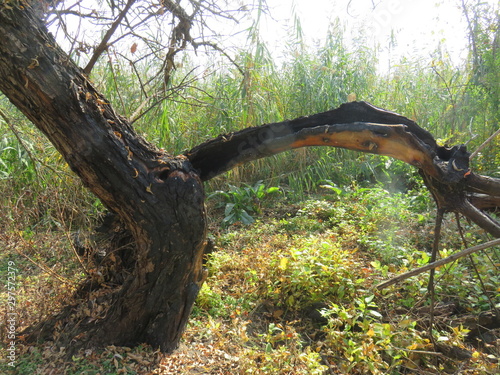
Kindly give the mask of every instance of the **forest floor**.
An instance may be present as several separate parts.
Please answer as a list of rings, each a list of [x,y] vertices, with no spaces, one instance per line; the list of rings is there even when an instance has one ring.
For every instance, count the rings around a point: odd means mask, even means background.
[[[0,242],[1,283],[14,286],[2,290],[2,301],[0,315],[8,317],[15,311],[15,368],[9,367],[9,323],[2,330],[2,373],[33,374],[394,374],[500,374],[500,327],[496,314],[500,306],[500,253],[498,248],[486,250],[437,269],[435,280],[435,306],[431,309],[427,272],[382,290],[374,288],[377,284],[394,276],[427,263],[433,239],[434,214],[431,201],[425,192],[393,193],[377,188],[322,192],[300,201],[292,201],[283,193],[253,201],[248,209],[255,222],[247,224],[227,221],[226,201],[217,198],[209,199],[209,233],[215,249],[205,260],[209,276],[200,293],[179,349],[169,356],[149,347],[109,347],[78,352],[68,360],[65,349],[52,342],[25,344],[21,331],[71,303],[76,285],[85,277],[81,264],[77,262],[72,246],[75,230],[54,220],[45,219],[27,228],[2,227]],[[464,248],[457,233],[455,217],[450,216],[445,219],[440,258]],[[469,246],[488,240],[486,236],[466,223],[464,227]],[[12,284],[7,284],[10,272],[16,273]],[[237,209],[246,210],[244,203]]]

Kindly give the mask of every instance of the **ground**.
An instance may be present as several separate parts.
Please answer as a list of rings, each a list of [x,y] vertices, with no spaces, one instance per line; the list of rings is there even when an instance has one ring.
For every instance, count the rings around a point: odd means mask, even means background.
[[[432,240],[433,220],[432,202],[423,189],[404,193],[390,193],[381,188],[364,189],[354,186],[346,189],[323,189],[302,200],[291,199],[285,190],[273,190],[273,194],[246,201],[242,199],[238,209],[245,210],[255,221],[250,225],[226,220],[228,197],[216,194],[208,200],[210,237],[215,247],[205,260],[209,276],[201,291],[179,349],[171,355],[162,354],[154,348],[144,346],[133,348],[111,346],[103,349],[90,349],[66,356],[68,349],[57,346],[57,340],[36,344],[24,343],[21,331],[73,301],[77,284],[85,278],[85,264],[76,261],[74,242],[76,230],[67,223],[72,216],[64,210],[52,215],[45,213],[25,227],[5,225],[2,231],[2,264],[12,264],[16,270],[14,293],[17,331],[15,369],[18,374],[431,374],[451,373],[472,374],[495,374],[499,372],[500,332],[494,313],[500,302],[499,249],[491,249],[436,270],[436,297],[432,330],[436,346],[429,339],[430,319],[430,299],[427,292],[428,274],[424,273],[381,291],[374,286],[393,276],[427,263]],[[456,233],[454,217],[446,218],[441,257],[463,248]],[[466,225],[467,239],[471,245],[483,241],[485,235]],[[3,355],[9,341],[2,329]],[[10,304],[2,304],[2,316],[8,316]],[[4,266],[1,273],[3,281],[8,279],[8,269]],[[90,304],[88,314],[99,315]],[[9,296],[7,291],[2,291],[2,299]]]

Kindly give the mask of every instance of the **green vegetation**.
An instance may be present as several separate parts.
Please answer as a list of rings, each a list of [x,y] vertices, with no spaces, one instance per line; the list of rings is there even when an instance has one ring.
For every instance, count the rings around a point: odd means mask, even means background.
[[[379,292],[373,286],[387,278],[428,263],[432,241],[434,206],[414,168],[394,159],[320,147],[296,150],[245,165],[207,183],[210,232],[216,249],[207,259],[208,279],[200,293],[181,348],[171,356],[163,356],[152,348],[109,348],[76,353],[69,362],[52,341],[28,347],[18,336],[18,374],[228,374],[440,374],[445,373],[498,374],[499,335],[477,341],[471,320],[500,307],[499,249],[491,249],[437,269],[434,325],[430,326],[426,273]],[[401,61],[387,76],[376,73],[377,52],[361,44],[346,46],[341,24],[333,24],[324,45],[313,48],[291,39],[285,62],[277,67],[257,37],[251,51],[241,51],[236,61],[246,74],[221,63],[159,105],[134,122],[138,130],[147,139],[173,153],[179,153],[217,135],[248,127],[328,110],[342,104],[352,92],[360,99],[413,118],[443,143],[469,142],[472,151],[497,129],[500,119],[500,64],[498,25],[480,5],[470,11],[477,21],[470,37],[476,45],[468,63],[455,68],[441,46],[430,61]],[[0,219],[0,278],[6,280],[8,260],[17,266],[16,291],[19,330],[70,304],[75,287],[90,271],[84,259],[77,257],[72,234],[89,229],[105,211],[100,202],[86,191],[54,149],[19,113],[0,97]],[[125,115],[131,116],[143,98],[133,90],[133,76],[126,62],[98,65],[92,78],[112,103],[121,103]],[[472,161],[475,171],[500,178],[500,137]],[[464,246],[457,233],[456,217],[446,218],[440,257],[448,255]],[[465,223],[465,238],[470,246],[487,239],[484,234]],[[172,75],[173,84],[180,83],[195,64],[187,59]],[[455,349],[455,355],[434,353],[429,334],[430,329],[438,345]],[[7,307],[1,304],[2,317]]]
[[[216,250],[207,258],[208,278],[200,293],[180,350],[171,356],[162,356],[151,348],[108,348],[98,351],[78,352],[69,363],[51,341],[36,347],[19,345],[21,354],[18,370],[28,374],[35,365],[44,374],[63,366],[68,373],[142,374],[153,370],[157,373],[190,373],[317,374],[329,373],[348,374],[452,373],[459,368],[472,374],[492,374],[499,370],[493,359],[499,355],[498,346],[475,347],[470,322],[470,318],[500,303],[500,294],[497,264],[491,261],[499,257],[498,250],[488,251],[438,269],[436,289],[439,299],[436,308],[434,335],[440,344],[467,351],[470,358],[466,360],[435,354],[428,335],[430,298],[427,293],[427,274],[421,274],[379,293],[373,286],[389,277],[426,264],[429,258],[429,234],[433,228],[433,212],[429,210],[430,198],[419,190],[394,194],[380,188],[369,189],[353,186],[333,194],[326,188],[304,201],[295,201],[285,194],[260,201],[261,212],[254,223],[247,225],[238,222],[219,229],[226,216],[213,199],[209,207]],[[53,243],[62,232],[47,229],[46,237],[40,239],[19,234],[16,252],[11,246],[6,256],[15,260],[20,271],[18,281],[18,304],[23,306],[26,322],[32,322],[69,301],[73,286],[82,275],[64,261],[71,256],[61,251],[71,246],[68,242]],[[459,247],[454,222],[446,222],[442,256]],[[60,281],[18,254],[26,254],[58,274]],[[469,235],[469,242],[485,240],[481,234]],[[11,243],[16,240],[16,234],[11,233],[4,238]],[[473,267],[478,267],[484,286],[480,281]]]
[[[222,224],[223,227],[238,222],[242,222],[244,224],[252,224],[255,220],[250,214],[261,214],[260,201],[267,196],[280,191],[278,187],[271,187],[266,189],[262,181],[259,181],[252,186],[245,183],[243,187],[238,188],[230,184],[228,192],[219,190],[214,192],[208,196],[208,200],[215,197],[220,197],[224,200],[219,206],[224,206],[224,218]]]

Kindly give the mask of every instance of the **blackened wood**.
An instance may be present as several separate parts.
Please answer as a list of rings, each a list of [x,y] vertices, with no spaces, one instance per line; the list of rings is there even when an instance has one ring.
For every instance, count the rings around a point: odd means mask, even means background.
[[[339,108],[310,116],[245,129],[241,131],[223,135],[199,145],[186,153],[193,166],[198,169],[203,180],[208,180],[242,163],[272,155],[285,150],[302,146],[294,143],[302,137],[320,133],[324,128],[316,132],[312,129],[323,126],[329,126],[330,132],[357,131],[363,130],[361,123],[367,123],[391,125],[403,125],[406,132],[414,135],[414,142],[432,158],[437,146],[431,134],[411,120],[395,113],[383,110],[365,102],[353,102],[341,105]],[[376,149],[362,151],[377,153]],[[351,124],[359,123],[356,130]],[[321,144],[317,145],[333,146],[331,144]]]
[[[49,139],[88,188],[112,211],[119,215],[132,235],[134,242],[126,263],[131,266],[124,271],[125,279],[111,290],[103,289],[99,301],[94,301],[90,310],[79,305],[66,308],[57,316],[32,329],[30,337],[55,338],[64,346],[74,343],[85,345],[130,345],[146,343],[168,352],[177,346],[198,291],[203,281],[202,258],[206,234],[203,184],[186,157],[175,157],[161,152],[137,135],[126,119],[116,114],[106,98],[101,95],[83,73],[58,46],[29,6],[18,6],[14,2],[7,6],[0,5],[0,89]],[[96,317],[93,310],[99,307],[103,313]],[[82,303],[92,299],[90,295]]]

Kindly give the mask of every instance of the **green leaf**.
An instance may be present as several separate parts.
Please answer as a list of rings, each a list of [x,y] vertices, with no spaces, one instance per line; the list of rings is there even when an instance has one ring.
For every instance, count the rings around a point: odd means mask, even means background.
[[[224,213],[226,217],[233,211],[235,204],[236,203],[227,203],[225,207],[225,209]]]
[[[254,218],[249,215],[245,210],[242,210],[241,215],[240,213],[242,223],[247,225],[250,224],[251,224],[255,222]]]
[[[266,193],[269,194],[276,192],[278,192],[280,190],[279,187],[271,187],[267,189]]]

